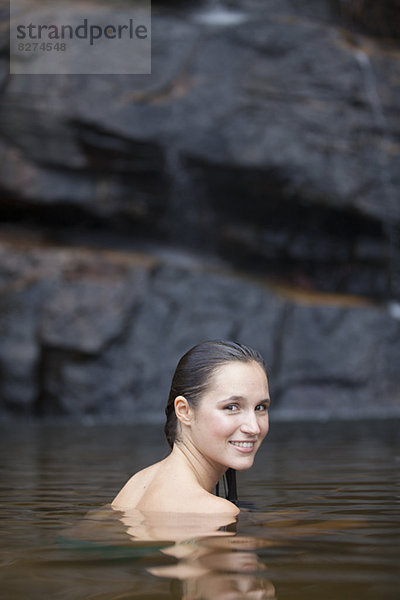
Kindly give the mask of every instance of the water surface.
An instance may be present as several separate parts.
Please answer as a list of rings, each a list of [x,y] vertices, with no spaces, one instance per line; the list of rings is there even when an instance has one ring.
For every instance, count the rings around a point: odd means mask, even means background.
[[[218,524],[189,522],[172,516],[168,523],[142,521],[139,515],[128,517],[110,509],[108,505],[117,491],[133,472],[166,455],[167,451],[160,427],[43,425],[2,427],[0,431],[0,583],[1,597],[7,600],[20,599],[110,600],[139,598],[234,599],[248,598],[386,600],[398,600],[400,593],[400,424],[393,422],[359,424],[274,424],[251,470],[238,475],[239,495],[245,506],[237,522],[218,531]],[[179,540],[173,539],[173,528],[179,529]]]

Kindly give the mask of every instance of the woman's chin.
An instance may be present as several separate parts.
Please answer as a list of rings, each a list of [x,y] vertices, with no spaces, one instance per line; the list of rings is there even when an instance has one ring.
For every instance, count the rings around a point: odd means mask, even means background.
[[[229,465],[229,467],[237,471],[241,471],[246,470],[252,467],[254,462],[254,456],[250,456],[243,459],[239,460],[232,461]]]

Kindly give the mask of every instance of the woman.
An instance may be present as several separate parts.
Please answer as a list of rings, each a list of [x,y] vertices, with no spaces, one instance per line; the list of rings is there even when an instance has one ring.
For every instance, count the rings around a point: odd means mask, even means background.
[[[267,433],[269,425],[268,408],[270,402],[266,369],[263,359],[257,352],[238,343],[222,341],[208,341],[196,345],[181,358],[174,374],[167,406],[165,431],[168,442],[172,450],[167,458],[135,474],[122,489],[112,503],[113,508],[146,511],[179,513],[224,514],[230,518],[240,512],[235,503],[235,471],[248,469],[252,466],[256,452]],[[212,493],[225,472],[228,483],[228,500]]]

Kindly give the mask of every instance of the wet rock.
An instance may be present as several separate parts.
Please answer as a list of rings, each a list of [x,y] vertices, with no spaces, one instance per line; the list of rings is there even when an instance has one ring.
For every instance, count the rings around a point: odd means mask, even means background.
[[[399,386],[392,378],[394,364],[400,359],[399,345],[393,342],[400,333],[400,323],[388,318],[387,312],[373,308],[356,308],[328,306],[316,307],[294,306],[287,317],[286,329],[291,332],[290,337],[286,337],[281,346],[281,371],[275,383],[278,408],[284,414],[287,409],[293,416],[307,413],[323,419],[342,417],[352,418],[356,415],[361,418],[367,414],[379,417],[389,417],[393,408],[396,412],[400,407],[398,400]]]
[[[335,0],[335,4],[340,11],[347,25],[362,31],[371,33],[378,36],[398,42],[398,37],[400,18],[400,8],[399,3],[395,0],[381,0],[379,3],[372,0]]]
[[[34,281],[24,280],[16,280],[15,284],[2,287],[0,298],[0,368],[1,408],[0,412],[3,416],[9,412],[18,415],[32,414],[38,388],[37,372],[39,357],[39,348],[36,341],[37,313],[40,309],[46,286]]]
[[[4,219],[42,228],[45,223],[55,236],[60,225],[72,233],[77,222],[84,223],[88,231],[100,227],[121,233],[129,239],[152,238],[221,255],[238,265],[247,257],[246,268],[252,270],[254,263],[265,274],[309,282],[309,288],[363,294],[379,298],[400,296],[399,277],[392,277],[393,270],[400,271],[400,257],[395,240],[399,230],[400,155],[398,105],[398,55],[386,47],[339,26],[339,15],[329,2],[263,2],[256,0],[223,3],[155,4],[153,14],[152,76],[53,76],[49,87],[45,77],[12,77],[6,81],[0,105],[0,214]],[[357,250],[368,239],[369,255],[361,258]],[[221,13],[242,15],[240,19],[222,21]],[[216,18],[200,19],[200,13]]]
[[[386,311],[358,301],[332,297],[298,298],[266,285],[263,281],[235,275],[221,266],[182,260],[176,256],[152,257],[133,253],[100,251],[32,245],[16,246],[9,242],[0,245],[0,395],[1,399],[0,418],[69,417],[80,420],[161,421],[173,372],[178,359],[188,348],[204,339],[235,339],[259,349],[267,361],[273,399],[272,418],[289,419],[366,418],[400,416],[399,343],[400,323]]]
[[[0,394],[5,413],[26,415],[45,414],[71,414],[84,415],[91,406],[96,413],[102,411],[99,395],[103,394],[108,371],[105,367],[95,375],[89,369],[91,361],[97,364],[117,340],[120,347],[125,332],[126,324],[132,317],[132,312],[145,287],[145,278],[151,268],[151,259],[139,257],[131,260],[112,253],[88,253],[83,250],[48,249],[24,244],[17,247],[1,246],[0,343],[1,370]],[[79,375],[75,376],[77,364]],[[97,393],[91,391],[95,385]],[[82,382],[90,381],[85,387]]]
[[[75,272],[71,269],[65,274],[65,278],[47,298],[41,314],[40,339],[45,346],[91,355],[100,353],[122,334],[130,317],[138,295],[144,286],[144,273],[134,271],[126,265],[115,265],[111,272],[107,272],[108,264],[94,264],[81,264]]]

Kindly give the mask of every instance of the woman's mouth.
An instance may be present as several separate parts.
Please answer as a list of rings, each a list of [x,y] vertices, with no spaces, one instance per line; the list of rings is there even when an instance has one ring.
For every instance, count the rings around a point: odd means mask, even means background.
[[[254,449],[255,443],[254,441],[250,442],[246,441],[230,441],[229,443],[239,450],[239,451],[247,453],[252,451]]]

